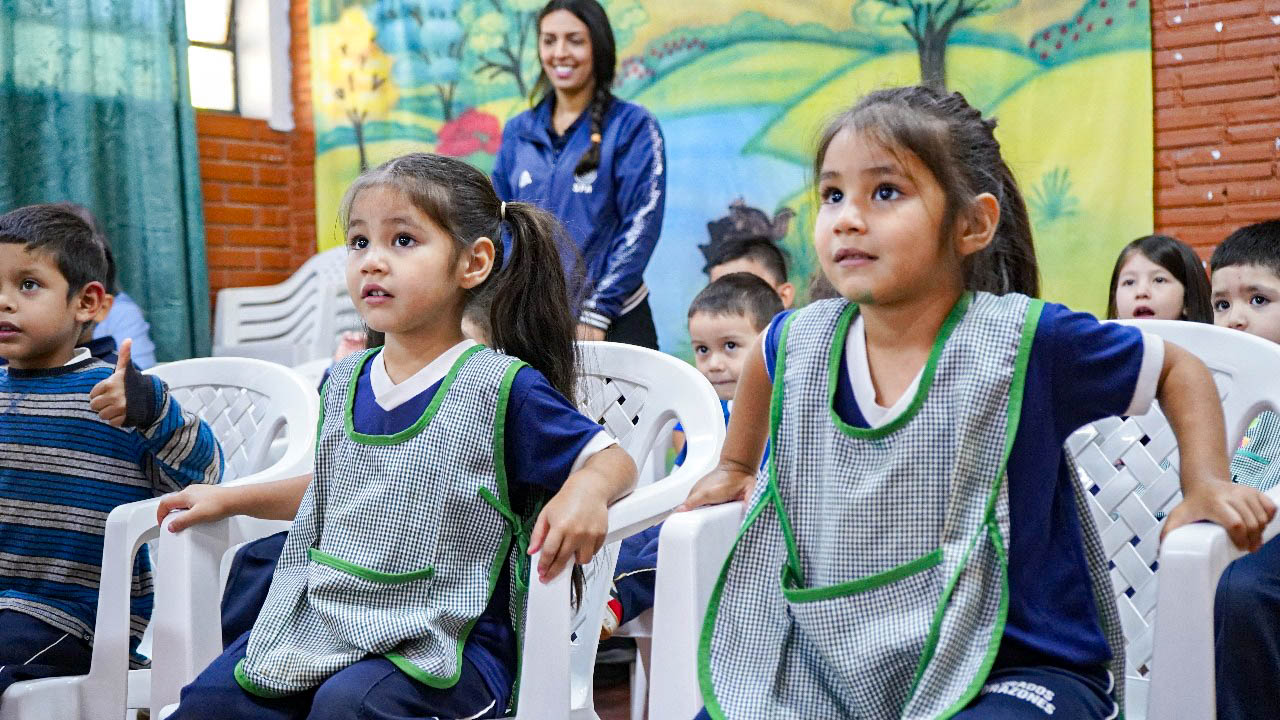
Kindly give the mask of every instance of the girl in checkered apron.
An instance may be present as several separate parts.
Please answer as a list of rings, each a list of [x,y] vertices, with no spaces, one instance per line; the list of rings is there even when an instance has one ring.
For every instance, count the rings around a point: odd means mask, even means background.
[[[258,621],[184,691],[176,718],[484,718],[505,716],[513,704],[529,554],[542,550],[538,575],[549,580],[575,560],[585,562],[600,548],[607,528],[607,504],[632,486],[636,471],[628,455],[566,399],[575,383],[574,325],[552,217],[529,204],[500,202],[486,176],[463,162],[435,155],[414,154],[395,159],[359,177],[344,197],[348,290],[369,328],[385,333],[386,344],[338,362],[325,386],[313,480],[248,488],[223,488],[190,505],[194,513],[212,497],[222,513],[292,504],[297,511]],[[464,307],[473,299],[490,304],[491,339],[506,355],[464,339],[460,329]],[[511,235],[511,255],[503,266],[503,230]]]
[[[696,486],[685,507],[745,498],[748,514],[710,602],[700,645],[700,681],[707,718],[1114,718],[1120,712],[1123,644],[1100,543],[1062,446],[1078,426],[1105,416],[1140,413],[1158,396],[1183,449],[1185,502],[1170,515],[1171,527],[1205,517],[1232,526],[1237,543],[1255,542],[1272,509],[1257,493],[1228,483],[1220,406],[1209,373],[1191,354],[1130,327],[1100,324],[1090,316],[1032,298],[1039,288],[1026,208],[993,134],[994,125],[961,97],[912,86],[874,92],[837,118],[822,137],[814,166],[820,200],[814,246],[824,273],[841,296],[774,319],[742,372],[720,467]],[[756,474],[766,438],[773,444],[768,467]]]

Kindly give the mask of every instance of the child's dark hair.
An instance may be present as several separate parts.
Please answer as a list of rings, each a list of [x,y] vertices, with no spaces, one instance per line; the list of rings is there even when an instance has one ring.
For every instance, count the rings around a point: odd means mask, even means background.
[[[787,261],[783,250],[771,237],[753,236],[726,240],[722,242],[701,246],[706,260],[703,270],[708,276],[714,267],[744,258],[757,261],[767,269],[776,283],[787,283]]]
[[[565,10],[573,14],[587,26],[592,47],[594,91],[589,107],[591,145],[580,158],[574,170],[576,176],[598,169],[605,115],[613,101],[612,88],[616,72],[616,41],[606,12],[596,0],[550,0],[541,10],[537,16],[535,27],[540,35],[542,20],[551,13],[560,10]],[[551,84],[542,70],[532,92],[532,97],[539,101],[551,92]]]
[[[97,219],[89,209],[82,205],[69,202],[61,202],[52,204],[52,206],[74,214],[86,222],[92,230],[95,238],[101,244],[106,260],[106,274],[103,282],[106,292],[113,295],[118,293],[115,263],[110,244]]]
[[[1149,260],[1167,270],[1184,288],[1183,320],[1213,324],[1213,316],[1210,298],[1210,287],[1202,262],[1191,248],[1176,238],[1165,235],[1149,235],[1135,239],[1122,249],[1115,264],[1111,278],[1107,315],[1111,319],[1117,318],[1116,294],[1117,286],[1122,269],[1134,253],[1140,253]]]
[[[688,309],[688,318],[700,313],[715,315],[740,315],[748,318],[756,330],[763,330],[776,315],[784,310],[781,298],[767,282],[752,273],[739,272],[726,275],[711,283],[696,295]]]
[[[814,178],[819,178],[828,148],[836,136],[845,129],[862,134],[891,152],[907,151],[916,156],[940,184],[946,199],[942,228],[946,236],[977,195],[988,192],[997,199],[1000,211],[998,225],[990,245],[966,260],[966,288],[1000,294],[1016,292],[1036,297],[1039,291],[1039,277],[1028,213],[1016,180],[1001,155],[1000,146],[994,135],[995,119],[987,119],[958,92],[945,95],[921,85],[878,90],[867,95],[833,121],[821,136],[814,164]]]
[[[533,205],[517,202],[501,203],[488,177],[464,161],[433,154],[413,153],[393,159],[359,176],[348,190],[341,204],[342,225],[346,224],[354,200],[361,190],[378,186],[394,187],[454,238],[458,252],[483,236],[495,241],[494,270],[484,282],[468,291],[468,303],[479,296],[491,303],[489,314],[492,346],[525,361],[541,372],[555,388],[571,400],[575,397],[577,365],[574,322],[559,246],[567,241],[555,217]],[[504,266],[502,233],[504,224],[511,234],[511,253]]]
[[[1213,273],[1224,267],[1243,265],[1257,265],[1265,268],[1280,278],[1280,219],[1274,219],[1239,228],[1229,235],[1213,252],[1210,259],[1210,268]]]
[[[107,283],[107,262],[103,245],[95,237],[93,228],[76,214],[53,205],[46,204],[25,206],[0,215],[0,243],[23,244],[26,250],[44,252],[52,255],[60,272],[68,283],[68,300],[91,282]]]

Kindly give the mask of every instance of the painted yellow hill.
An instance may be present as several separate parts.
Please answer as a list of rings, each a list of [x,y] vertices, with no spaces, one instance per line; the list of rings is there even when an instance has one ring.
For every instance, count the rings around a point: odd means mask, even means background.
[[[650,41],[676,28],[686,27],[692,29],[726,24],[744,12],[753,11],[792,24],[819,23],[836,30],[843,30],[852,27],[850,0],[809,0],[805,2],[794,2],[787,0],[662,0],[645,3],[650,20],[637,30],[632,42],[625,48],[619,48],[619,57],[642,53]]]
[[[865,54],[861,51],[807,42],[747,42],[711,52],[668,74],[638,94],[634,101],[661,115],[708,111],[715,108],[740,106],[746,104],[767,105],[787,105],[834,68],[846,66]]]
[[[1036,227],[1045,297],[1095,312],[1104,310],[1108,272],[1119,249],[1131,239],[1152,231],[1152,153],[1150,55],[1142,51],[1129,51],[1088,58],[1045,72],[1010,95],[994,112],[1000,122],[997,133],[1007,159],[1029,201],[1042,186],[1046,174],[1059,167],[1068,171],[1080,212]]]
[[[753,141],[749,148],[803,164],[810,163],[815,138],[832,115],[849,106],[863,95],[877,89],[919,83],[920,75],[917,55],[912,52],[902,52],[868,59],[834,75],[824,84],[813,89],[808,96],[790,108]],[[968,46],[960,46],[947,49],[948,82],[951,88],[962,91],[971,103],[981,108],[993,102],[1038,70],[1038,66],[1030,60],[999,49]]]

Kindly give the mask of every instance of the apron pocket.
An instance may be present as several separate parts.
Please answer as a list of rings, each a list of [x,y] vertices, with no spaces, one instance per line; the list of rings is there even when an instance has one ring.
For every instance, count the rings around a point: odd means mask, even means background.
[[[429,631],[427,614],[417,610],[427,606],[434,572],[432,566],[408,572],[386,573],[370,569],[311,547],[308,552],[311,561],[307,586],[308,601],[327,626],[330,633],[344,642],[370,653],[380,654],[391,651],[404,639],[421,636]]]
[[[823,672],[833,690],[849,706],[868,716],[899,713],[909,697],[942,589],[940,568],[943,553],[940,549],[881,573],[832,586],[800,588],[783,580],[783,591],[789,613],[801,631],[800,636],[819,653],[829,669]]]

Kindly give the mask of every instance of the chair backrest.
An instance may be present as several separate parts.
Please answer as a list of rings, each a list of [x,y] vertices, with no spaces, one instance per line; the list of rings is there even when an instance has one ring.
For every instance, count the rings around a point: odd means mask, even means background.
[[[184,410],[194,412],[209,425],[222,448],[224,460],[223,482],[241,479],[270,468],[273,473],[302,474],[310,470],[319,405],[317,390],[295,372],[279,364],[251,358],[221,357],[192,359],[160,365],[149,371],[163,380]],[[287,446],[282,456],[272,462],[272,444],[281,441]]]
[[[346,253],[345,248],[339,247],[314,255],[286,281],[270,286],[224,289],[217,294],[214,335],[214,355],[255,357],[290,366],[332,355],[339,332],[360,329],[361,323],[346,289],[344,270]]]
[[[1144,415],[1126,418],[1107,418],[1080,429],[1069,438],[1066,449],[1078,467],[1105,552],[1112,564],[1111,576],[1126,641],[1126,694],[1127,716],[1144,718],[1152,661],[1160,532],[1165,514],[1180,501],[1179,461],[1175,436],[1157,405]],[[1228,448],[1234,451],[1252,419],[1264,410],[1280,410],[1280,347],[1248,334],[1199,323],[1172,321],[1126,321],[1192,352],[1206,364],[1214,377],[1225,413]]]
[[[709,467],[717,455],[724,431],[723,416],[712,387],[691,365],[669,355],[639,347],[613,343],[591,342],[579,344],[582,358],[577,404],[583,413],[599,422],[613,435],[641,469],[658,454],[656,444],[669,442],[668,427],[677,419],[683,424],[690,451],[684,467]],[[604,607],[612,581],[619,543],[607,544],[584,568],[586,582],[580,603],[571,622],[573,637],[570,653],[572,708],[582,708],[590,706],[591,681]],[[664,466],[662,471],[638,477],[638,487],[667,479]],[[688,486],[674,490],[668,512],[687,496]]]

